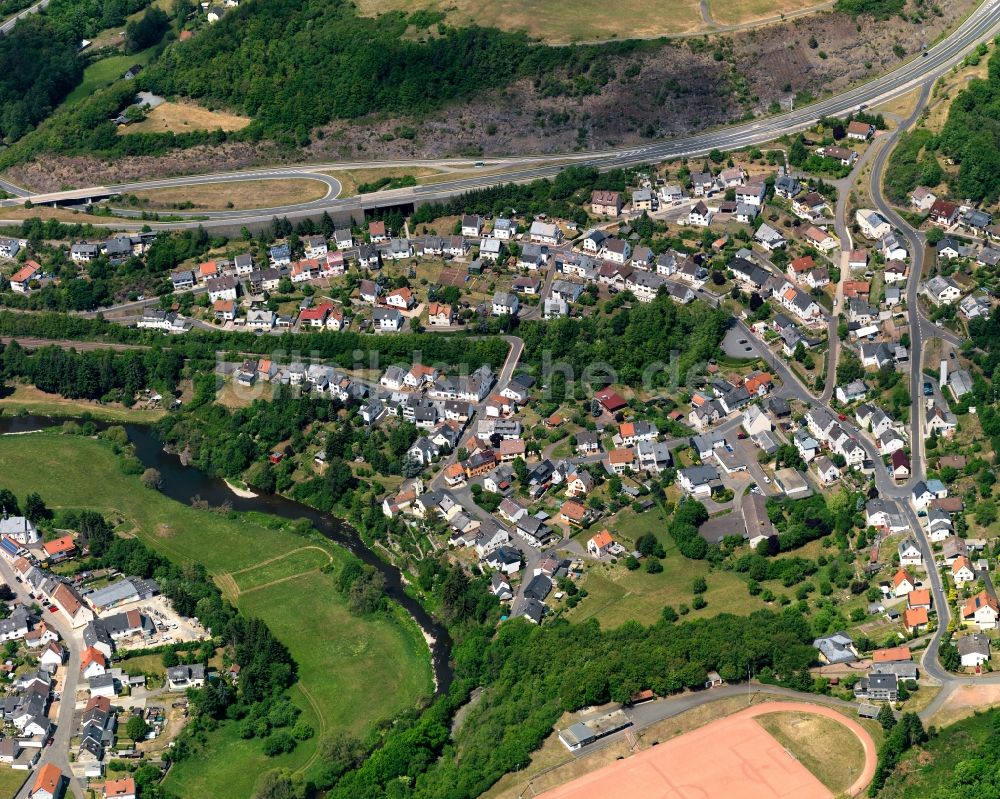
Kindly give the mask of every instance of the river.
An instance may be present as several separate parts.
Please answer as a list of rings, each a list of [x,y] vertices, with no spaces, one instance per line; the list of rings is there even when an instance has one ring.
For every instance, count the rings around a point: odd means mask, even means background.
[[[239,513],[251,511],[269,514],[288,520],[306,518],[325,537],[350,551],[365,563],[377,569],[385,579],[387,596],[405,609],[420,627],[430,647],[437,695],[448,691],[454,676],[450,662],[451,640],[447,630],[428,613],[419,602],[405,592],[401,572],[372,551],[353,528],[336,517],[279,495],[237,496],[221,478],[213,477],[194,467],[182,465],[179,456],[167,452],[151,427],[128,423],[124,427],[140,461],[148,468],[156,468],[161,474],[161,493],[179,502],[190,505],[194,497],[215,506],[227,504]],[[16,416],[1,415],[0,420],[0,435],[21,434],[58,426],[67,421],[80,423],[85,420],[26,415]],[[98,427],[106,427],[107,423],[95,422]]]

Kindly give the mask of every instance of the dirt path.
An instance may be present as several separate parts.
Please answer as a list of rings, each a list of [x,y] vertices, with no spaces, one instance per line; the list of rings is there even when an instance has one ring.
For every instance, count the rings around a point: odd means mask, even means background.
[[[321,547],[313,545],[301,547],[259,562],[247,567],[231,572],[230,575],[234,577],[241,574],[254,570],[262,566],[270,564],[287,558],[302,551],[315,550],[327,556],[328,562],[332,561],[332,557],[328,551]]]

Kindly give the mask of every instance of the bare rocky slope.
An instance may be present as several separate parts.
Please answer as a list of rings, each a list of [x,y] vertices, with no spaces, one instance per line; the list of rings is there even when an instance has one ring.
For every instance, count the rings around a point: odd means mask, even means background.
[[[44,156],[7,170],[9,180],[42,191],[74,186],[123,182],[216,169],[237,169],[267,164],[464,155],[509,155],[598,149],[687,134],[737,120],[748,112],[765,113],[775,101],[834,93],[896,67],[903,59],[920,52],[974,8],[976,0],[956,0],[940,6],[940,16],[932,15],[917,25],[897,17],[882,22],[827,12],[738,34],[675,41],[650,54],[620,58],[612,63],[614,76],[597,95],[545,97],[528,80],[421,119],[381,116],[334,123],[315,132],[312,144],[301,150],[286,150],[269,143],[230,142],[214,147],[202,146],[157,157],[131,157],[107,161],[93,157]]]

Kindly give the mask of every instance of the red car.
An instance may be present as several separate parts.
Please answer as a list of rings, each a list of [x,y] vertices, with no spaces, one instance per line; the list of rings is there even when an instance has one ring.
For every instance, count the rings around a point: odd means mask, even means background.
[[[49,612],[56,613],[58,609],[55,605],[50,605],[46,608]]]
[[[838,417],[840,421],[846,421],[847,417],[845,415],[841,414]]]

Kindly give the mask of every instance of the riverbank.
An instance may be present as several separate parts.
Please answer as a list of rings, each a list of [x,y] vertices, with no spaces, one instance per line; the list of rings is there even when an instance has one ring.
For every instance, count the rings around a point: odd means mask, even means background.
[[[55,394],[49,394],[31,386],[20,384],[0,395],[0,413],[18,415],[24,413],[52,417],[64,417],[70,419],[86,416],[104,421],[123,423],[151,424],[162,418],[167,412],[162,409],[151,409],[129,408],[117,403],[106,404],[93,401],[67,399]]]
[[[0,437],[0,470],[4,485],[21,497],[36,490],[51,507],[91,508],[118,520],[117,531],[132,534],[179,563],[202,562],[215,580],[245,613],[261,618],[289,649],[299,666],[299,681],[290,694],[316,732],[314,738],[300,743],[292,753],[272,760],[264,756],[257,742],[243,740],[225,723],[209,742],[207,753],[172,767],[167,788],[180,796],[208,795],[237,799],[252,795],[255,777],[265,769],[282,766],[303,771],[314,758],[320,736],[345,731],[362,737],[378,723],[425,702],[434,689],[425,640],[418,627],[404,612],[374,617],[354,617],[336,586],[335,575],[348,557],[345,549],[317,534],[300,535],[289,519],[261,514],[234,516],[194,508],[142,485],[138,477],[122,474],[109,445],[96,439],[42,432],[34,436]],[[291,554],[313,547],[322,548],[333,562],[332,571]],[[174,487],[192,497],[196,492],[187,484]],[[202,497],[213,497],[211,484],[202,490]],[[170,471],[164,475],[164,489],[170,489]],[[232,579],[235,571],[254,579]],[[231,492],[220,480],[217,490]]]

